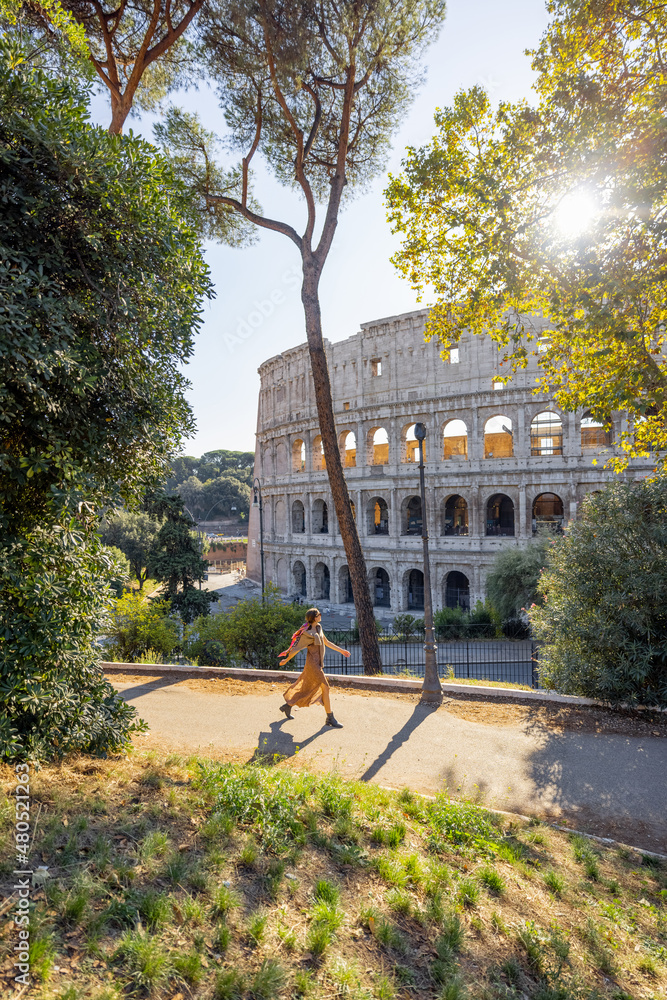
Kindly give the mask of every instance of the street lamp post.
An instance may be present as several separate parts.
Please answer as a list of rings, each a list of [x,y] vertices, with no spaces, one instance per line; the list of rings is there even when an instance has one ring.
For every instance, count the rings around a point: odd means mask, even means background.
[[[261,488],[261,484],[259,479],[255,478],[253,484],[254,500],[253,498],[252,508],[258,508],[259,512],[260,528],[260,551],[262,601],[264,600],[265,582],[264,557],[263,538],[263,508]]]
[[[426,503],[423,443],[426,435],[426,426],[422,423],[416,423],[415,428],[415,436],[419,444],[419,467],[422,514],[422,533],[424,573],[425,673],[421,696],[421,703],[438,704],[442,702],[442,690],[438,674],[436,654],[437,649],[434,639],[433,614],[428,539],[428,521]]]

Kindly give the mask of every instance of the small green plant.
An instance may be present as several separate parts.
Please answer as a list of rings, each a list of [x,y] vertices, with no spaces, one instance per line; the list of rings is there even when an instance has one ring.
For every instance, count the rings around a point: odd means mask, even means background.
[[[402,889],[394,888],[389,891],[386,898],[389,909],[393,912],[403,916],[409,916],[412,911],[413,905],[413,900],[409,893]]]
[[[462,922],[458,914],[453,911],[449,911],[445,916],[442,922],[439,940],[447,944],[453,953],[459,953],[463,946],[465,934],[465,930]]]
[[[321,957],[332,942],[334,936],[331,930],[327,925],[318,923],[313,923],[308,931],[306,939],[306,945],[309,951],[316,959]]]
[[[204,974],[204,969],[202,965],[201,957],[197,951],[191,951],[176,955],[173,959],[173,963],[174,969],[180,978],[189,985],[196,986],[202,981]]]
[[[561,896],[565,892],[566,884],[564,878],[551,868],[543,874],[543,881],[547,888],[556,896]]]
[[[139,897],[137,905],[138,911],[146,925],[152,930],[162,927],[169,921],[172,913],[171,901],[165,893],[149,888]]]
[[[438,1000],[464,1000],[467,994],[467,991],[463,980],[460,975],[456,974],[450,977],[443,985],[438,996]]]
[[[264,959],[260,967],[256,972],[249,985],[249,995],[255,1000],[277,1000],[286,983],[286,975],[282,966],[275,959]]]
[[[127,931],[121,939],[115,955],[122,960],[127,978],[131,987],[137,990],[156,991],[167,982],[171,969],[169,958],[161,943],[156,937],[137,931]]]
[[[587,877],[594,881],[600,880],[600,874],[598,862],[598,855],[593,849],[590,842],[581,835],[575,834],[572,838],[572,844],[575,860],[583,865]]]
[[[386,947],[394,950],[400,953],[404,953],[407,949],[405,939],[398,929],[390,922],[381,917],[375,923],[374,936],[379,943]]]
[[[505,883],[501,875],[495,869],[490,866],[486,866],[477,872],[477,877],[482,884],[492,893],[497,896],[501,896],[505,891]]]
[[[659,971],[655,959],[649,955],[645,955],[637,962],[637,969],[643,974],[652,978],[657,978],[659,975]]]
[[[297,936],[294,930],[282,925],[278,925],[277,932],[283,946],[288,953],[294,952],[297,947]]]
[[[228,950],[231,938],[231,932],[229,926],[225,923],[221,923],[216,928],[213,935],[212,943],[215,950],[221,954],[223,954]]]
[[[243,996],[245,991],[245,980],[242,974],[236,970],[232,969],[218,972],[215,981],[213,993],[215,1000],[243,1000]]]
[[[393,979],[383,973],[377,977],[374,987],[374,994],[375,1000],[394,1000],[397,996],[396,987]]]
[[[240,903],[238,896],[230,887],[223,884],[218,886],[214,891],[212,905],[212,911],[215,916],[219,916],[226,919],[232,910],[239,907]]]
[[[472,876],[459,881],[456,891],[456,898],[462,907],[473,908],[477,906],[480,898],[480,890],[478,884]]]
[[[296,997],[309,998],[316,987],[316,982],[314,974],[311,970],[296,970],[294,977],[294,988]]]
[[[247,926],[246,932],[249,943],[253,946],[258,946],[262,941],[265,935],[267,920],[267,915],[263,913],[256,913],[251,918]]]
[[[161,831],[153,830],[148,833],[140,845],[140,856],[143,862],[149,861],[157,857],[161,857],[168,851],[169,839],[167,834]]]
[[[491,913],[490,921],[491,925],[496,932],[504,935],[508,934],[508,929],[500,914],[496,910]]]
[[[340,897],[340,890],[333,884],[324,879],[320,879],[316,884],[314,892],[315,898],[319,901],[334,907],[337,905]]]
[[[238,863],[240,867],[251,869],[255,866],[258,854],[258,849],[256,843],[250,837],[246,842],[238,857]]]

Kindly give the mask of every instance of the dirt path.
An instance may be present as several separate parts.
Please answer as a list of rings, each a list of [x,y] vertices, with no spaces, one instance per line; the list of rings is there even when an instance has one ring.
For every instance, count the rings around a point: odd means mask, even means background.
[[[666,853],[667,781],[667,718],[648,713],[644,717],[598,710],[495,702],[473,698],[449,699],[437,710],[420,705],[415,695],[386,695],[333,690],[335,713],[344,726],[341,730],[326,729],[321,706],[295,713],[295,719],[286,722],[279,713],[281,686],[263,682],[163,678],[113,674],[110,679],[148,722],[151,732],[140,739],[141,744],[192,752],[220,759],[247,760],[258,754],[288,758],[293,766],[303,765],[319,770],[337,769],[343,776],[433,794],[446,787],[453,796],[466,796],[492,807],[566,821],[580,829]]]

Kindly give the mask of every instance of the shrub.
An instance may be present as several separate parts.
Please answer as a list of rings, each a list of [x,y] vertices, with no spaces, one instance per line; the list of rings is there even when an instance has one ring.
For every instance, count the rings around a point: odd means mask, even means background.
[[[553,546],[549,568],[540,579],[540,588],[546,595],[544,606],[531,608],[530,617],[535,635],[542,640],[540,678],[543,685],[564,693],[587,696],[617,707],[621,703],[667,707],[667,656],[664,639],[667,629],[667,476],[650,482],[616,483],[585,499],[578,520],[571,525],[563,539]]]
[[[164,657],[169,657],[180,644],[180,620],[170,615],[170,603],[165,600],[151,600],[142,594],[127,593],[113,603],[110,626],[106,634],[108,639],[108,652],[111,657],[122,662],[138,662],[149,650],[154,651]]]
[[[395,634],[402,639],[407,640],[414,636],[422,635],[424,631],[424,621],[408,613],[396,615],[393,620],[393,629]]]
[[[462,608],[444,608],[434,613],[434,624],[437,638],[445,640],[451,640],[464,638],[466,634],[467,617]]]
[[[521,620],[522,609],[528,609],[533,603],[542,604],[542,597],[538,590],[538,583],[542,569],[546,565],[550,544],[549,537],[540,536],[523,548],[513,548],[504,550],[496,556],[486,580],[486,590],[488,598],[503,622]]]

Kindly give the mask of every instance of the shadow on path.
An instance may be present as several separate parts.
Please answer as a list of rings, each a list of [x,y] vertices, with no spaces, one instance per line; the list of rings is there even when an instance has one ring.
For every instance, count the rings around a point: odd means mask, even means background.
[[[391,739],[386,748],[366,770],[360,777],[360,781],[368,781],[374,778],[395,752],[408,740],[411,735],[428,716],[438,709],[438,705],[427,705],[417,704],[411,716],[405,724]]]
[[[137,698],[150,693],[161,688],[171,686],[178,683],[185,678],[176,676],[165,676],[156,680],[148,682],[132,687],[117,691],[124,699]]]
[[[320,730],[304,740],[296,742],[290,733],[280,729],[287,720],[283,719],[270,723],[269,732],[260,732],[256,749],[248,763],[255,762],[270,763],[277,759],[292,757],[326,732],[327,727],[323,725]]]

